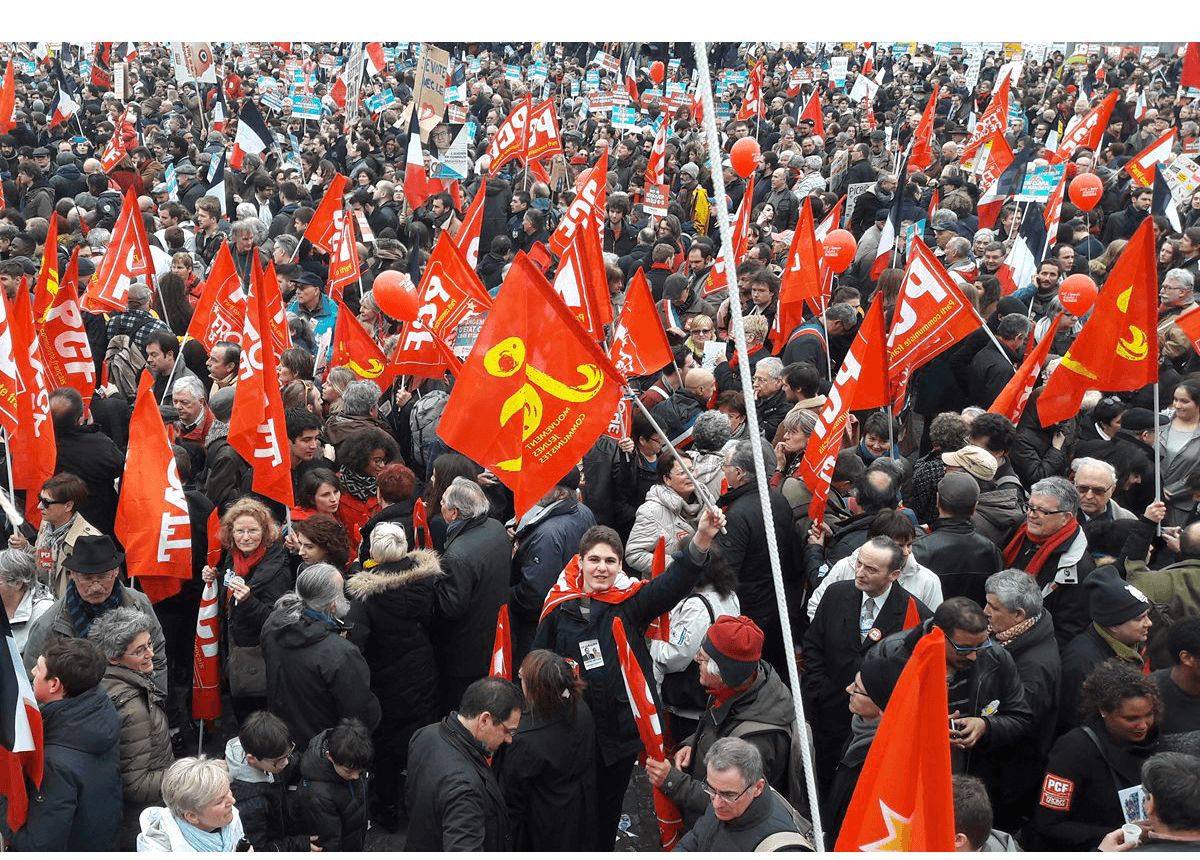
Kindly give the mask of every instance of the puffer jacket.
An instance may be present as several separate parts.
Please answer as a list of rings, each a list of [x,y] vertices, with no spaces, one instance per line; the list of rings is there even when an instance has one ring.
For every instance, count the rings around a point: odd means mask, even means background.
[[[185,853],[197,851],[185,839],[172,812],[164,807],[147,807],[140,815],[141,832],[137,841],[137,851],[142,852],[160,852]],[[237,806],[233,810],[233,820],[226,828],[232,828],[227,840],[235,845],[243,838],[244,834]]]
[[[121,774],[126,811],[132,806],[138,811],[151,803],[161,802],[161,783],[163,775],[174,759],[168,732],[168,722],[165,710],[165,694],[156,688],[151,677],[124,666],[109,664],[100,685],[116,707],[121,722],[120,737]]]
[[[367,780],[366,771],[356,780],[348,781],[338,775],[326,754],[329,748],[329,737],[333,730],[329,728],[312,738],[300,761],[300,780],[297,790],[297,801],[299,816],[318,839],[318,845],[325,851],[360,852],[364,850],[368,824],[367,805]]]
[[[638,507],[633,526],[625,547],[626,566],[643,574],[651,573],[655,547],[660,536],[665,536],[666,557],[670,557],[677,551],[682,541],[694,534],[700,510],[699,502],[688,502],[673,490],[658,482],[648,490],[645,502]]]
[[[225,760],[230,774],[230,786],[246,837],[257,852],[270,851],[310,851],[310,842],[307,833],[289,834],[289,825],[285,802],[287,774],[298,767],[297,756],[293,757],[286,770],[277,776],[251,767],[239,738],[235,736],[226,743]]]

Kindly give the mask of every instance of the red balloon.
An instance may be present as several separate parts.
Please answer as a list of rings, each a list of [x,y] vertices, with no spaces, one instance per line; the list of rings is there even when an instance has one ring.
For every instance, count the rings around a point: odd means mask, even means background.
[[[857,243],[852,233],[843,229],[837,229],[828,233],[822,242],[824,262],[837,274],[844,272],[853,262],[857,248]]]
[[[1097,298],[1098,290],[1096,283],[1089,275],[1078,273],[1069,276],[1061,284],[1059,290],[1059,300],[1068,313],[1078,317],[1087,314],[1092,308]]]
[[[394,319],[407,322],[417,320],[418,298],[409,276],[405,273],[386,269],[375,278],[372,289],[372,293],[376,304],[386,315]]]
[[[649,68],[649,73],[654,82],[660,85],[663,83],[665,75],[665,69],[663,63],[660,61],[654,61]]]
[[[1090,211],[1099,203],[1103,192],[1103,184],[1099,177],[1092,173],[1081,173],[1070,182],[1068,192],[1070,200],[1077,206],[1085,212]]]
[[[731,165],[736,173],[743,178],[747,178],[755,169],[760,152],[759,143],[752,137],[743,137],[734,143],[731,149],[730,156]]]

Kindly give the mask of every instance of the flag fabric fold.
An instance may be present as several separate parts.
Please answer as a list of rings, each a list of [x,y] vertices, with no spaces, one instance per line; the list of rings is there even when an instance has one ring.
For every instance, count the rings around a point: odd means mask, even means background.
[[[513,657],[511,635],[509,621],[508,604],[503,604],[499,608],[489,673],[490,676],[503,678],[508,681],[513,681]]]

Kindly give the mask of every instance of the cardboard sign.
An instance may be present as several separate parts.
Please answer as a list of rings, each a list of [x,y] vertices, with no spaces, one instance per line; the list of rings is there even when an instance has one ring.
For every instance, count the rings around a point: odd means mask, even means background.
[[[321,120],[321,102],[315,95],[307,95],[297,96],[293,95],[290,99],[291,103],[290,107],[291,111],[290,115],[294,118],[303,120],[310,119]]]
[[[1177,202],[1190,196],[1195,189],[1200,186],[1200,165],[1187,155],[1181,154],[1163,168],[1163,174],[1173,197]]]

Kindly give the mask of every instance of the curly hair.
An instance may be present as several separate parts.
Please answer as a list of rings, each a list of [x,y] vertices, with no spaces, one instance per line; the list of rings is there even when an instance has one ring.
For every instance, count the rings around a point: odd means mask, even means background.
[[[1156,682],[1128,663],[1114,658],[1105,661],[1096,666],[1083,683],[1080,705],[1080,713],[1085,719],[1091,716],[1115,710],[1125,699],[1146,698],[1152,701],[1156,719],[1161,712],[1161,701]]]
[[[408,500],[412,495],[416,485],[416,478],[413,472],[402,463],[389,463],[381,471],[377,478],[377,483],[382,501],[389,503],[396,503]]]
[[[952,452],[961,449],[964,444],[967,431],[966,423],[960,414],[956,412],[944,412],[937,415],[930,424],[930,441],[933,449],[942,452]]]
[[[371,452],[375,450],[383,450],[385,457],[389,462],[399,458],[399,447],[395,440],[389,433],[377,428],[368,427],[351,434],[340,445],[337,456],[337,466],[340,470],[344,465],[360,475],[366,474],[366,468]]]
[[[295,521],[293,525],[294,530],[319,548],[325,556],[325,560],[340,570],[345,570],[353,554],[347,529],[339,520],[329,514],[317,513],[305,519]]]
[[[249,516],[257,521],[263,532],[262,545],[268,547],[278,542],[281,536],[281,530],[264,504],[253,498],[244,496],[233,503],[221,519],[219,537],[221,545],[228,551],[234,547],[232,535],[233,524],[238,517]]]

